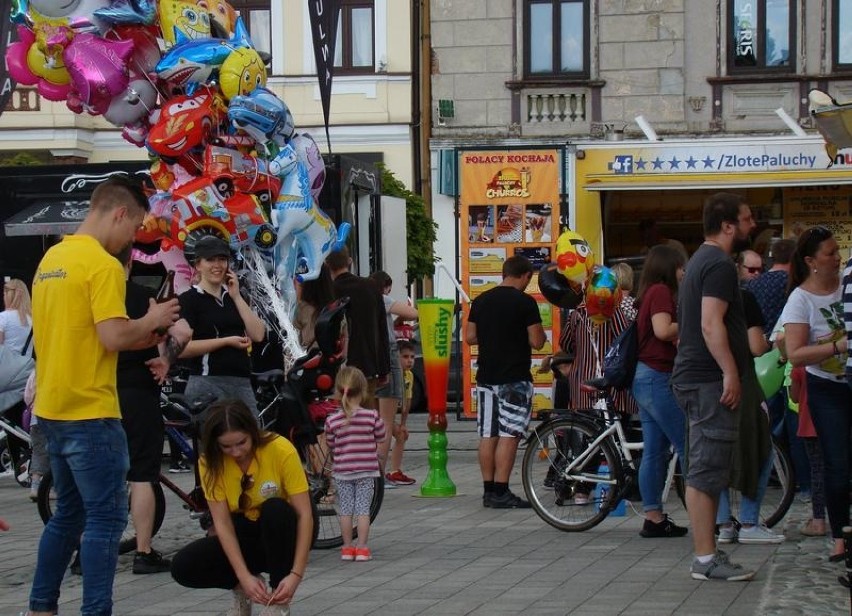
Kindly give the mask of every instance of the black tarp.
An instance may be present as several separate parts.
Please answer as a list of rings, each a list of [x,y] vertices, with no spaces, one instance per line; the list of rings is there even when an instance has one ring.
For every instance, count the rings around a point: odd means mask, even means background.
[[[39,200],[24,209],[3,222],[6,236],[20,236],[61,235],[74,233],[85,217],[89,207],[89,200]]]

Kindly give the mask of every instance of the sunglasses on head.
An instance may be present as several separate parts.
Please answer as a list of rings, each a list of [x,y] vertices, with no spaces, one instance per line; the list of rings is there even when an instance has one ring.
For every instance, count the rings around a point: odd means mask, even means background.
[[[248,490],[253,486],[254,482],[253,475],[244,472],[240,482],[241,492],[238,502],[238,506],[241,511],[244,511],[248,509],[251,503],[251,499]]]

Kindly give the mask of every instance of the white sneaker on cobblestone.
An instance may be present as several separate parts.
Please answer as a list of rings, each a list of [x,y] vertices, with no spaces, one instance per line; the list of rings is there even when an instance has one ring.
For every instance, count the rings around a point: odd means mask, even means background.
[[[778,544],[785,541],[785,535],[775,533],[762,524],[749,527],[744,526],[740,529],[738,539],[740,544]]]
[[[733,524],[730,526],[721,526],[719,529],[719,533],[717,538],[717,542],[721,544],[728,544],[736,542],[738,537],[738,532],[735,526]]]
[[[283,605],[278,605],[274,606],[267,606],[262,609],[259,616],[290,616],[290,610],[289,606]]]
[[[241,589],[232,591],[233,597],[233,603],[230,609],[226,614],[226,616],[252,616],[252,606],[251,602]]]

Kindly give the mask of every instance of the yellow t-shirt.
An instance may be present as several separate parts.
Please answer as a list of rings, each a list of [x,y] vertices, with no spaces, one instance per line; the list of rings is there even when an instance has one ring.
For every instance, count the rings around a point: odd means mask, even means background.
[[[94,237],[86,235],[72,235],[48,250],[38,267],[33,284],[32,310],[33,314],[34,342],[37,357],[35,414],[39,417],[57,420],[81,420],[103,418],[120,418],[116,389],[117,353],[109,351],[100,343],[95,324],[114,318],[126,319],[124,270],[118,260],[108,253]]]
[[[410,370],[403,370],[404,396],[403,402],[410,401],[413,396],[413,372]]]
[[[243,512],[249,520],[258,520],[260,512],[260,507],[267,498],[279,497],[289,500],[290,496],[308,491],[307,478],[296,449],[288,440],[277,435],[272,441],[258,448],[248,470],[253,479],[253,483],[247,491],[250,499],[249,507]],[[199,462],[199,470],[205,495],[209,501],[221,502],[226,501],[231,512],[240,512],[239,503],[243,473],[234,459],[225,455],[224,460],[223,474],[213,486],[208,486],[206,461],[203,456]]]

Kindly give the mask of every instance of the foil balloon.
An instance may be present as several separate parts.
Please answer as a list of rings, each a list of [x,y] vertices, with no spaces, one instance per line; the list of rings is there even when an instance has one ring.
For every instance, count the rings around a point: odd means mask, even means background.
[[[564,230],[557,240],[556,249],[556,261],[559,272],[570,282],[581,289],[586,282],[594,266],[594,257],[591,247],[583,237],[571,230]]]
[[[585,293],[585,300],[587,315],[594,324],[603,324],[611,318],[620,302],[622,294],[617,277],[610,268],[603,266],[596,266],[589,280]]]
[[[239,18],[232,38],[227,40],[210,38],[192,39],[179,34],[175,44],[163,57],[155,68],[156,75],[172,88],[184,88],[189,85],[208,83],[215,70],[219,69],[233,51],[237,49],[253,47],[241,17]]]
[[[309,134],[304,133],[296,135],[291,139],[290,143],[295,150],[300,161],[306,165],[309,179],[311,193],[314,199],[318,199],[325,181],[326,174],[325,165],[318,146],[315,141]]]
[[[294,123],[292,115],[287,105],[271,91],[262,87],[258,87],[246,96],[237,95],[231,99],[228,109],[228,117],[233,126],[250,136],[264,153],[271,156],[276,156],[279,150],[294,133]]]
[[[158,7],[163,38],[168,48],[183,40],[197,40],[209,38],[211,34],[209,11],[206,7],[201,7],[195,2],[180,0],[159,0]]]
[[[215,23],[226,35],[231,35],[234,31],[235,25],[238,15],[234,8],[230,4],[224,0],[197,0],[198,6],[207,6],[212,20],[211,29]]]
[[[85,33],[76,35],[64,53],[63,58],[71,78],[73,87],[83,106],[90,113],[100,115],[107,111],[112,100],[127,89],[129,78],[126,62],[133,50],[133,41],[116,41],[104,39],[95,35]]]
[[[16,24],[27,24],[27,15],[29,8],[29,4],[28,0],[12,0],[11,5],[11,11],[10,20]]]
[[[161,58],[161,54],[157,40],[156,29],[152,27],[126,26],[116,26],[113,30],[120,40],[128,40],[133,42],[133,51],[127,62],[128,71],[131,79],[148,79],[148,75],[152,72]]]
[[[157,9],[154,0],[113,0],[110,6],[93,11],[94,16],[104,22],[112,25],[131,24],[143,24],[147,25],[155,22],[157,15]]]
[[[7,47],[6,59],[9,75],[18,83],[24,85],[37,86],[39,94],[47,100],[56,101],[65,100],[70,89],[70,77],[60,58],[58,65],[52,65],[44,55],[35,43],[35,33],[25,26],[18,25],[18,40]]]
[[[129,83],[125,91],[113,98],[103,115],[106,120],[117,126],[124,126],[130,124],[135,124],[145,119],[156,104],[158,93],[151,83],[143,79],[137,79]]]
[[[222,64],[219,73],[220,88],[225,98],[229,100],[238,95],[247,95],[258,87],[265,86],[267,81],[267,72],[264,63],[256,50],[252,48],[241,48],[233,51]]]
[[[93,14],[98,10],[110,6],[110,0],[29,0],[29,8],[28,15],[35,25],[40,21],[47,19],[55,23],[61,23],[77,30],[92,29],[92,26],[99,26],[103,30],[108,29]]]
[[[543,265],[538,274],[538,281],[539,289],[543,296],[552,304],[558,307],[570,310],[575,308],[583,301],[584,297],[583,293],[576,286],[571,284],[565,277],[558,272],[558,266],[554,263]]]
[[[226,108],[220,96],[211,88],[205,88],[193,96],[185,95],[172,98],[163,105],[152,126],[147,143],[149,149],[156,154],[175,160],[195,148],[204,144],[223,121],[226,114]]]

